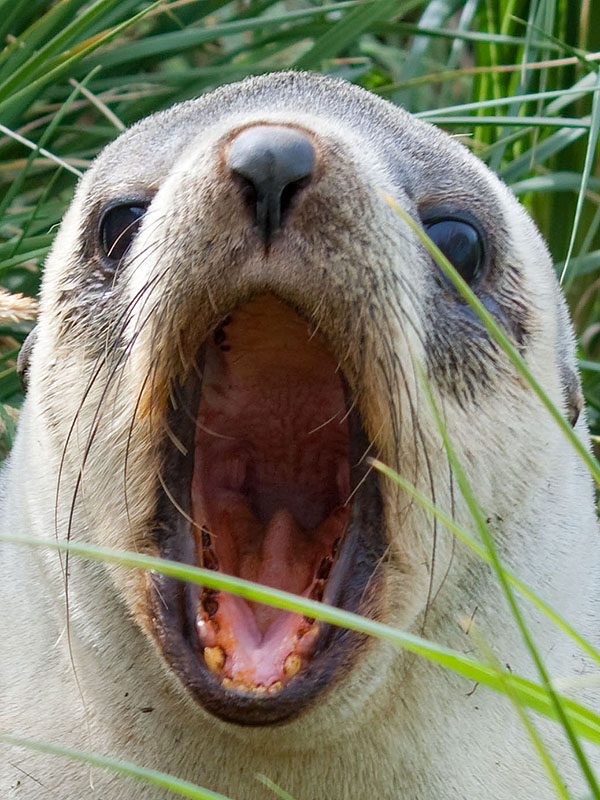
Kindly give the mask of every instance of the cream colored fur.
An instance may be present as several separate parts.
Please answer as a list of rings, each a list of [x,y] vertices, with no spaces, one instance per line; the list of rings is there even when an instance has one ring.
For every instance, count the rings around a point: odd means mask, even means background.
[[[532,222],[506,188],[455,140],[353,87],[315,77],[282,75],[252,80],[142,122],[107,149],[83,179],[47,263],[28,391],[13,452],[3,475],[1,529],[14,534],[65,539],[73,494],[83,465],[72,529],[72,539],[144,551],[156,489],[156,416],[151,413],[131,421],[152,358],[158,354],[158,376],[173,374],[178,331],[200,342],[216,318],[262,287],[292,299],[312,317],[340,360],[369,434],[384,459],[431,496],[460,523],[473,530],[416,374],[427,362],[430,292],[454,309],[453,293],[434,281],[436,266],[382,196],[383,191],[416,216],[419,194],[438,203],[459,203],[479,214],[494,243],[498,286],[509,267],[516,266],[531,335],[522,349],[527,362],[559,408],[565,405],[563,374],[576,374],[572,333],[548,253]],[[144,575],[72,558],[69,567],[69,637],[63,572],[56,552],[0,544],[0,727],[3,731],[92,750],[177,775],[240,800],[257,800],[274,796],[254,776],[263,772],[298,800],[351,800],[366,797],[413,800],[551,800],[553,793],[521,723],[506,699],[412,655],[375,642],[346,677],[297,720],[270,728],[240,728],[212,717],[190,699],[159,654],[146,613]],[[591,480],[581,462],[531,390],[484,337],[472,353],[459,354],[453,388],[431,369],[430,380],[451,437],[504,558],[524,580],[597,645],[600,626],[598,542]],[[391,559],[385,563],[382,620],[475,655],[476,643],[460,626],[470,616],[501,662],[520,674],[537,677],[492,571],[447,532],[438,529],[432,577],[433,528],[431,519],[388,482],[382,483]],[[248,227],[220,167],[218,155],[233,132],[260,121],[296,125],[313,132],[321,149],[322,175],[290,222],[289,242],[267,260],[251,254]],[[90,771],[63,759],[3,746],[0,752],[0,797],[12,800],[159,799],[170,794],[102,771]],[[80,260],[81,241],[97,229],[81,227],[94,205],[144,186],[158,192],[131,252],[136,265],[100,291],[92,287],[92,264]],[[573,643],[524,601],[522,605],[539,649],[554,678],[575,677],[589,668]],[[109,308],[132,300],[157,275],[123,332],[132,352],[112,382],[106,365],[91,379],[119,323]],[[539,724],[574,797],[585,788],[559,727]],[[453,395],[463,389],[462,363],[479,354],[495,363],[470,400]],[[155,328],[152,308],[165,309],[164,330]],[[125,507],[123,462],[131,428]],[[424,618],[431,577],[435,601]],[[588,438],[583,417],[576,428],[583,441]],[[84,460],[88,437],[96,425],[92,446]],[[598,691],[586,698],[598,707]]]

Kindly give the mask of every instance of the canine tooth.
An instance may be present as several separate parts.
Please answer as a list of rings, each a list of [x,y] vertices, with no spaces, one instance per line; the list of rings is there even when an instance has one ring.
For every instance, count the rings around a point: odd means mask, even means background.
[[[201,600],[203,609],[207,613],[209,618],[214,617],[219,607],[216,597],[217,592],[213,589],[203,588]]]
[[[209,548],[211,545],[211,534],[205,526],[201,527],[202,540],[202,544],[204,548]]]
[[[302,660],[300,656],[292,652],[285,660],[284,669],[284,673],[287,678],[291,678],[295,676],[298,672],[302,664]]]
[[[214,332],[213,337],[214,343],[218,346],[225,342],[226,338],[226,335],[224,331],[222,325]]]
[[[212,570],[218,570],[219,564],[216,554],[212,548],[203,548],[202,555],[202,566],[207,569]]]
[[[321,561],[316,574],[317,579],[322,580],[326,580],[328,579],[332,564],[332,560],[329,556],[325,556]]]
[[[321,579],[316,579],[313,589],[310,595],[310,599],[320,601],[322,600],[324,590],[325,586],[325,581]]]
[[[218,646],[204,648],[204,657],[209,670],[214,673],[218,672],[223,668],[225,661],[225,654],[222,648]]]

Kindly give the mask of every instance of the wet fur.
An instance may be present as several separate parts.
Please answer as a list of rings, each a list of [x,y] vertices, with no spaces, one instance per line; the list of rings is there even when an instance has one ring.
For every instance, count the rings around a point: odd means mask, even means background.
[[[287,73],[248,80],[142,121],[107,148],[83,179],[47,262],[37,337],[31,355],[29,390],[10,462],[3,473],[2,530],[44,537],[58,536],[156,554],[149,532],[160,465],[157,448],[169,381],[186,372],[195,347],[229,310],[259,291],[270,290],[302,310],[329,342],[359,403],[364,424],[382,459],[394,466],[465,526],[472,528],[417,376],[425,369],[451,437],[504,558],[528,584],[597,644],[600,625],[597,537],[591,480],[573,451],[530,391],[383,197],[384,191],[415,217],[434,207],[468,210],[482,223],[491,261],[477,291],[513,340],[554,401],[569,414],[579,393],[571,326],[546,247],[530,219],[505,187],[454,139],[354,87],[327,79]],[[415,657],[376,642],[310,711],[284,726],[249,730],[220,722],[196,706],[167,668],[154,643],[145,575],[71,558],[68,585],[69,636],[63,567],[56,553],[1,545],[0,552],[1,662],[0,727],[14,733],[83,747],[168,772],[244,800],[273,796],[254,776],[263,772],[299,800],[348,800],[369,795],[410,800],[547,800],[554,796],[509,701]],[[390,553],[378,568],[385,587],[379,618],[465,652],[477,650],[459,622],[474,615],[480,633],[512,671],[536,677],[491,570],[388,482],[383,485]],[[221,159],[224,146],[245,125],[272,121],[312,130],[320,146],[320,178],[306,189],[267,263],[257,253],[252,227]],[[25,800],[92,796],[85,767],[15,749],[1,756],[0,796]],[[100,211],[109,200],[158,191],[126,264],[116,274],[104,265],[95,246]],[[546,619],[526,608],[533,635],[554,677],[570,676],[586,669],[583,659]],[[167,792],[95,772],[95,793],[104,800],[164,798]],[[559,729],[544,725],[545,736],[575,796],[584,789]],[[587,439],[583,417],[576,430]]]

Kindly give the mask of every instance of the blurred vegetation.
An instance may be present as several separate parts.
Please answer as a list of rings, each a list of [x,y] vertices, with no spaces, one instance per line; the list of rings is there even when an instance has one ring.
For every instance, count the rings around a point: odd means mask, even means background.
[[[600,0],[343,0],[334,3],[321,0],[179,0],[151,3],[134,0],[26,0],[0,0],[0,177],[0,287],[33,296],[38,292],[43,261],[78,179],[99,150],[128,125],[154,111],[245,76],[290,67],[322,71],[351,80],[457,134],[511,186],[532,213],[548,241],[571,306],[580,343],[581,364],[593,432],[600,433],[600,305],[600,169],[596,152],[599,124]],[[14,323],[0,327],[0,456],[11,443],[16,409],[22,398],[14,368],[16,353],[32,324]]]

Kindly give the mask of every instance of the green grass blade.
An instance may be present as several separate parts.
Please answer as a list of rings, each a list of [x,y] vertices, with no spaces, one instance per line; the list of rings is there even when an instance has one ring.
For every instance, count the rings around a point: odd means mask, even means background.
[[[439,116],[476,110],[499,107],[513,103],[527,103],[537,100],[547,100],[553,98],[560,98],[566,101],[563,105],[579,100],[591,93],[598,93],[599,89],[595,87],[590,87],[583,90],[575,88],[564,90],[558,90],[533,92],[512,97],[502,97],[450,106],[427,110],[415,113],[416,117],[423,119]]]
[[[70,26],[66,23],[74,18],[81,7],[85,5],[85,0],[63,0],[63,2],[51,6],[45,14],[34,20],[30,26],[0,53],[0,81],[11,74],[15,75],[25,62],[37,55],[43,59],[52,52],[51,46],[54,41],[60,47],[60,39],[57,39],[57,34],[64,33]],[[11,0],[17,5],[19,0]]]
[[[591,117],[590,131],[589,133],[584,167],[581,178],[581,187],[579,192],[574,220],[567,254],[560,278],[561,283],[564,281],[572,254],[579,225],[581,219],[582,209],[591,172],[594,166],[597,155],[596,148],[600,126],[600,102],[597,90],[594,96]],[[600,69],[597,73],[596,89],[600,89]]]
[[[577,172],[562,171],[564,172],[553,172],[547,175],[541,175],[525,179],[511,185],[511,189],[515,195],[524,194],[530,192],[561,192],[566,191],[579,192],[581,187],[581,174]],[[596,191],[600,191],[600,178],[589,177],[588,181],[587,188]]]
[[[132,568],[145,569],[200,585],[230,592],[253,602],[263,603],[316,618],[328,623],[369,635],[424,657],[461,675],[470,680],[502,692],[502,685],[494,669],[488,665],[451,649],[360,615],[286,592],[259,585],[243,579],[205,569],[146,555],[95,545],[51,539],[41,539],[0,533],[0,540],[18,545],[67,552],[73,555]],[[552,719],[557,719],[554,707],[545,689],[531,681],[506,671],[503,678],[510,681],[523,704]],[[562,698],[568,716],[577,733],[600,746],[600,716],[580,704],[566,698]]]
[[[257,774],[256,778],[275,794],[275,795],[283,800],[294,800],[293,796],[291,795],[276,784],[266,776],[262,774]]]
[[[558,797],[562,800],[571,800],[563,780],[558,772],[544,743],[518,696],[514,691],[510,682],[504,680],[504,676],[499,662],[492,650],[478,633],[475,625],[471,623],[469,634],[475,641],[479,650],[496,671],[505,693],[509,697],[522,724],[526,730],[553,786]]]
[[[46,69],[51,58],[76,39],[79,34],[86,31],[96,19],[117,4],[120,0],[97,0],[93,5],[67,25],[58,29],[58,33],[37,50],[32,46],[32,56],[17,69],[11,68],[9,74],[0,84],[0,98],[8,97],[18,87],[26,84]],[[50,10],[49,16],[62,14],[62,3]],[[81,6],[80,0],[75,3],[67,0],[68,5]],[[27,40],[24,36],[23,44],[27,45]],[[5,67],[12,67],[10,61]],[[71,12],[66,18],[72,17]]]
[[[414,499],[429,513],[442,523],[444,527],[465,544],[484,561],[491,565],[491,560],[488,551],[482,546],[466,531],[455,523],[453,519],[446,514],[411,483],[388,466],[376,459],[370,459],[376,469],[398,485]],[[600,652],[584,637],[532,590],[513,572],[500,562],[501,569],[507,580],[525,597],[548,617],[561,630],[573,640],[588,655],[600,666]],[[596,366],[600,372],[600,365]]]
[[[113,39],[127,28],[144,17],[153,9],[160,5],[161,0],[156,0],[137,14],[114,28],[66,52],[55,66],[49,67],[43,74],[20,89],[12,93],[7,92],[0,86],[0,113],[5,113],[8,109],[37,95],[43,87],[57,80],[70,71],[73,66],[86,56]]]
[[[442,125],[488,125],[528,127],[560,127],[566,129],[582,129],[586,130],[590,128],[590,123],[588,119],[559,117],[517,116],[448,116],[432,114],[428,121]]]
[[[320,37],[314,43],[312,47],[295,62],[294,66],[299,69],[315,69],[325,59],[333,57],[356,39],[377,20],[392,15],[396,16],[403,11],[403,4],[397,0],[376,0],[353,9],[340,20],[334,24]]]
[[[0,730],[0,740],[8,744],[54,755],[65,757],[71,760],[111,771],[123,776],[127,776],[150,785],[161,787],[191,800],[230,800],[225,796],[200,787],[195,784],[156,770],[144,768],[132,763],[73,748],[55,744],[3,733]]]
[[[86,68],[93,66],[114,67],[152,57],[164,57],[170,54],[198,46],[221,38],[254,31],[261,31],[269,26],[275,29],[292,22],[360,6],[364,4],[364,0],[343,0],[339,3],[288,12],[284,14],[227,22],[201,28],[192,28],[148,37],[142,40],[134,42],[125,48],[118,48],[94,57],[86,62]]]
[[[533,164],[538,165],[543,164],[578,140],[587,131],[585,127],[562,129],[549,136],[541,142],[536,144],[535,148],[531,148],[516,157],[508,164],[499,171],[500,177],[509,184],[530,173]],[[580,120],[589,124],[589,117],[582,117]]]

